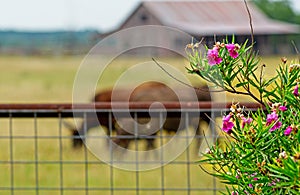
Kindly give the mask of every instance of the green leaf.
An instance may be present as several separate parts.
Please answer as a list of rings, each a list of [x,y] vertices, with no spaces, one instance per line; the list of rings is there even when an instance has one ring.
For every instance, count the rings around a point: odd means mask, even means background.
[[[244,86],[248,84],[248,82],[244,82],[236,84],[235,88],[236,87],[237,88]]]

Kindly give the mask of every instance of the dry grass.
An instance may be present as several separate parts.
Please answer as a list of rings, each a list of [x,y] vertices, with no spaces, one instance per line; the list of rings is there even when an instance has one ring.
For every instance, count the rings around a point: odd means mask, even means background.
[[[135,194],[135,189],[138,182],[140,188],[159,188],[163,186],[167,188],[213,188],[213,179],[205,174],[196,163],[187,164],[172,164],[153,170],[136,173],[113,168],[106,164],[101,162],[92,154],[83,149],[77,150],[72,150],[68,131],[65,127],[60,128],[58,119],[22,119],[0,119],[0,129],[0,162],[0,174],[0,194],[11,194],[10,187],[20,188],[14,194],[34,194],[37,186],[41,187],[40,194],[60,194],[60,187],[69,188],[63,194],[84,194],[86,185],[90,188],[105,188],[100,194],[110,194],[109,187],[122,188],[132,188],[132,191],[115,190],[114,194]],[[71,102],[73,82],[83,56],[73,57],[44,57],[0,56],[0,85],[1,103],[22,103]],[[128,68],[146,60],[141,58],[122,58],[111,62],[100,79],[97,88],[109,88]],[[184,161],[195,162],[198,158],[194,151],[195,145],[193,142],[190,150],[178,157],[175,161]],[[263,62],[267,64],[267,74],[273,74],[274,68],[279,62],[280,57],[264,58]],[[188,63],[180,59],[161,59],[163,61],[173,65],[185,73],[184,65]],[[193,84],[199,82],[198,77],[191,75],[187,75]],[[192,191],[191,194],[212,194],[212,191]],[[141,191],[141,194],[161,194],[161,191]],[[166,191],[165,194],[183,194],[183,191]],[[91,190],[88,194],[99,194],[99,191]],[[136,78],[143,77],[144,73],[137,73]],[[14,164],[4,163],[10,160],[14,160]],[[190,176],[190,183],[188,183],[188,168]],[[93,164],[86,164],[86,158]],[[163,171],[164,176],[162,181],[161,175]],[[23,191],[22,188],[31,188]],[[57,136],[56,139],[50,136]],[[33,138],[38,135],[38,139]],[[188,154],[191,158],[187,159]],[[81,188],[76,190],[75,187]]]

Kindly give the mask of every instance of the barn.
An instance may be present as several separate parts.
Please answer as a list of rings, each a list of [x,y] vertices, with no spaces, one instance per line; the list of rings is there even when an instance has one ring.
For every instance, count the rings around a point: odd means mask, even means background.
[[[213,43],[216,36],[219,40],[234,34],[238,42],[243,42],[251,37],[249,18],[244,1],[229,0],[223,1],[216,0],[206,1],[201,0],[199,1],[147,1],[141,2],[121,24],[118,28],[113,31],[98,36],[102,38],[115,32],[132,27],[144,25],[158,25],[172,27],[178,29],[187,33],[199,40],[204,38],[205,43],[209,45]],[[277,21],[269,18],[252,3],[249,0],[248,5],[251,15],[253,26],[254,36],[256,43],[255,47],[262,54],[285,54],[295,52],[288,35],[299,34],[299,26],[280,21]],[[183,40],[175,36],[171,38],[172,42],[172,47],[183,47],[191,40]],[[123,47],[127,40],[119,41],[111,41],[111,45],[106,45],[107,49],[105,51],[111,51],[114,46]],[[144,39],[157,39],[157,37],[146,32],[141,35]]]

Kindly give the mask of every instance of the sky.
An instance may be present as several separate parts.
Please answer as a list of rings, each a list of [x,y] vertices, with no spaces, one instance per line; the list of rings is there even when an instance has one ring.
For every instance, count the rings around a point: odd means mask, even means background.
[[[91,29],[95,29],[103,32],[112,30],[119,26],[122,22],[138,5],[141,0],[84,0],[0,0],[0,30],[18,30],[33,31],[62,30],[72,30]],[[300,12],[300,0],[293,0],[293,7]]]

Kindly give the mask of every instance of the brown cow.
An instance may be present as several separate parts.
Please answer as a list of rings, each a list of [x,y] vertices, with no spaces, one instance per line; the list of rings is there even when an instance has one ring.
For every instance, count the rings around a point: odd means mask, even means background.
[[[176,102],[181,101],[185,102],[192,101],[211,101],[211,97],[207,86],[202,86],[194,90],[190,88],[177,88],[176,90],[180,97],[178,97],[174,90],[163,84],[160,84],[155,87],[149,88],[150,83],[144,83],[136,88],[131,94],[130,101],[135,102],[162,102],[166,101],[171,102]],[[156,130],[160,129],[159,124],[159,119],[154,120],[150,122],[151,116],[142,118],[138,118],[138,127],[138,132],[134,132],[134,124],[132,119],[124,118],[119,119],[118,123],[126,129],[121,128],[117,128],[117,134],[119,137],[113,141],[124,148],[128,148],[131,141],[137,138],[132,135],[137,134],[137,137],[144,137],[147,141],[146,150],[150,150],[155,148],[154,143],[155,137],[157,133]],[[169,133],[177,132],[178,130],[182,130],[186,128],[186,124],[181,122],[180,123],[181,118],[175,118],[166,116],[166,119],[163,124],[162,129],[166,130]],[[209,124],[210,121],[209,116],[204,113],[200,113],[200,120],[198,115],[198,119],[189,121],[189,125],[193,127],[196,131],[196,135],[198,136],[202,134],[200,131],[199,126],[201,120],[205,121]],[[198,147],[200,144],[200,139],[198,139]]]
[[[150,81],[152,82],[147,82],[140,85],[131,92],[130,90],[122,89],[108,90],[100,92],[94,97],[94,102],[118,102],[116,101],[125,102],[140,102],[145,101],[149,102],[180,101],[189,101],[194,100],[191,95],[191,89],[184,88],[176,90],[180,95],[180,97],[170,88],[164,84],[158,82]],[[112,115],[112,125],[111,127],[113,131],[116,130],[117,138],[113,140],[117,144],[127,149],[130,143],[130,141],[135,138],[129,138],[128,135],[132,135],[133,133],[127,130],[127,131],[117,125],[116,124],[116,120]],[[86,123],[86,127],[87,131],[91,128],[99,125],[99,124],[109,129],[109,124],[108,117],[101,117],[102,113],[98,113],[98,119],[87,119]],[[163,125],[163,129],[169,132],[175,132],[179,129],[183,129],[185,127],[179,127],[180,123],[179,119],[175,118],[167,118]],[[81,147],[83,142],[84,136],[84,126],[83,123],[78,130],[74,129],[73,132],[73,147]],[[138,129],[145,132],[139,132],[140,135],[152,135],[148,137],[144,136],[147,141],[146,149],[149,150],[154,148],[154,138],[157,132],[155,131],[149,133],[149,129]],[[211,101],[211,97],[207,86],[203,86],[200,90],[195,90],[198,101]],[[133,128],[132,119],[127,119],[126,118],[118,120],[118,123],[127,127],[124,129],[129,129]],[[138,119],[138,123],[144,124],[149,122],[151,116]],[[200,121],[196,121],[193,125],[197,130],[197,135],[200,134],[198,126]],[[209,120],[206,115],[201,114],[201,119],[209,123]],[[156,130],[159,128],[157,123],[154,122],[151,132],[154,128]],[[126,138],[117,137],[124,135],[128,137]]]
[[[77,129],[75,128],[71,125],[65,122],[65,125],[72,131],[73,139],[73,147],[76,148],[80,148],[83,144],[84,139],[85,139],[84,135],[85,135],[84,129],[86,129],[88,132],[91,128],[99,126],[99,124],[104,127],[108,130],[109,128],[109,122],[110,122],[107,116],[103,116],[106,114],[104,113],[99,113],[98,115],[97,113],[97,118],[93,117],[91,118],[87,118],[86,122],[81,124],[79,128]],[[92,102],[126,102],[131,101],[130,98],[132,98],[131,92],[133,92],[131,90],[127,89],[109,89],[102,91],[98,92],[92,100]],[[157,90],[162,90],[167,85],[157,82],[150,81],[152,82],[147,82],[136,88],[135,91],[138,91],[137,95],[140,93],[144,94],[148,92],[150,89],[152,93]],[[116,126],[116,121],[113,115],[112,116],[112,131],[116,130],[115,124]],[[148,94],[151,96],[154,94]],[[109,134],[109,132],[106,133]]]

